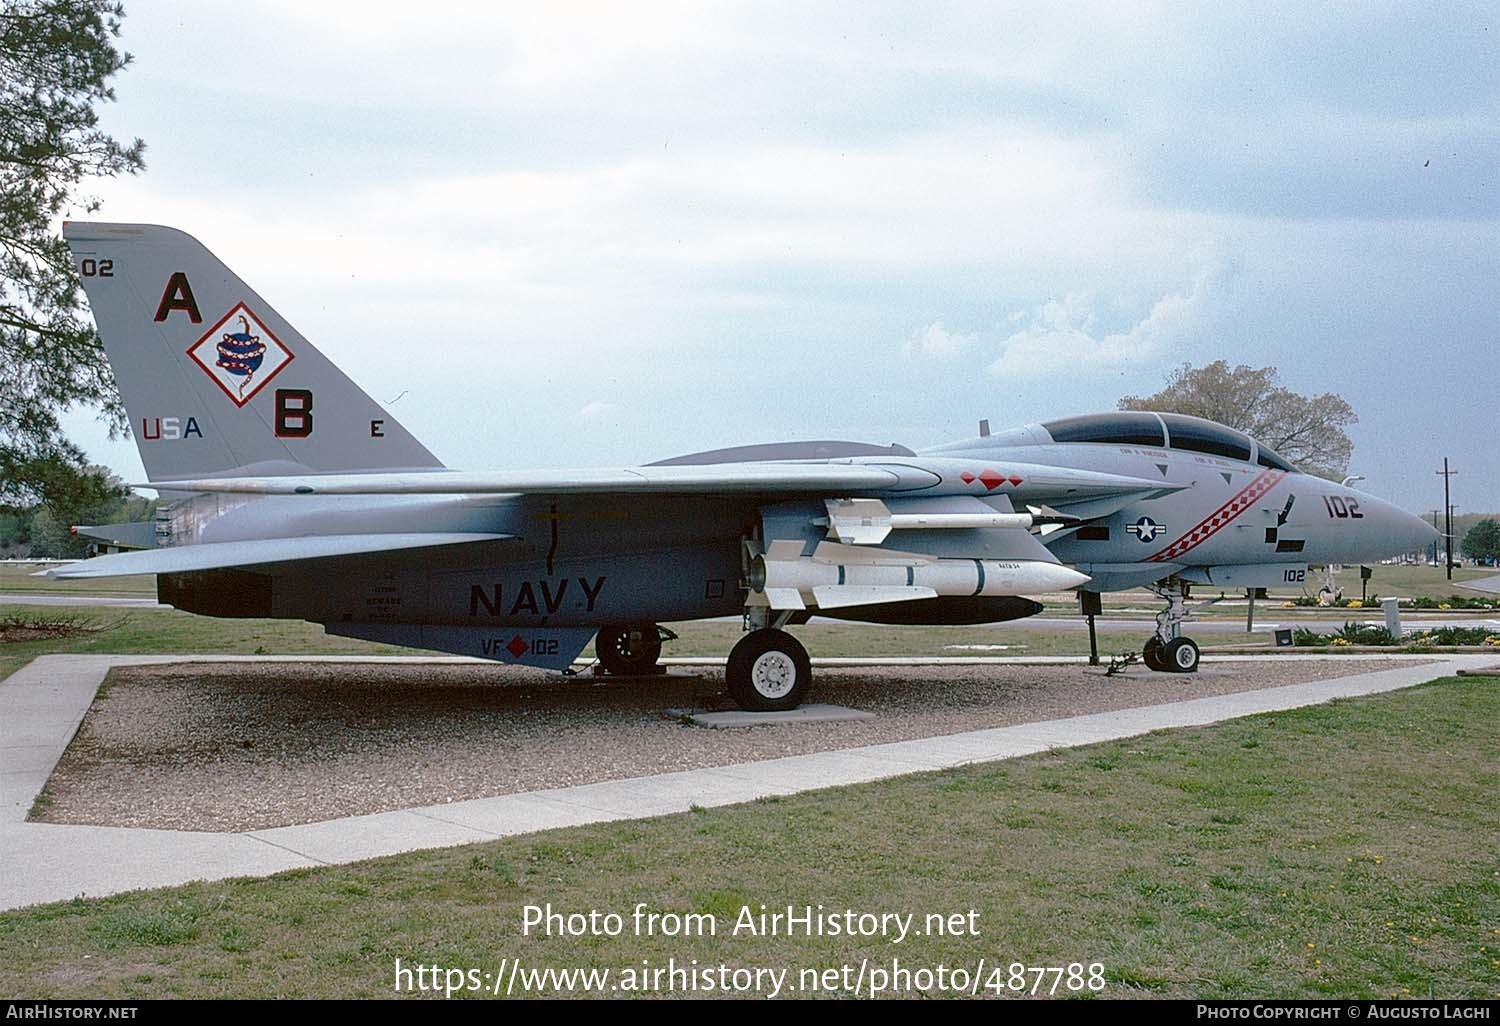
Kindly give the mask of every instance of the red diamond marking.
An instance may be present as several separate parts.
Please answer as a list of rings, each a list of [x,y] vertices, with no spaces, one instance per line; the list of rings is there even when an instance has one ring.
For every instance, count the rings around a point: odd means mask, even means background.
[[[517,659],[521,658],[528,650],[528,644],[517,634],[509,643],[506,647],[513,657]]]
[[[972,483],[975,479],[975,475],[969,472],[965,472],[960,475],[960,479],[966,484]]]
[[[1005,478],[993,470],[986,468],[979,476],[980,482],[984,485],[987,490],[993,490],[1005,482]]]
[[[1022,483],[1023,479],[1017,476],[1013,476],[1007,479],[1013,486],[1017,486]]]

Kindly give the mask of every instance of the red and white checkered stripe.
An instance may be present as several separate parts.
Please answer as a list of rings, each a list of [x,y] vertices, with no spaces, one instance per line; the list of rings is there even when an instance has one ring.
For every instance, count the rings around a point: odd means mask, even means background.
[[[1255,478],[1243,489],[1188,532],[1161,551],[1147,558],[1147,561],[1165,562],[1172,561],[1201,544],[1235,519],[1255,502],[1275,487],[1286,472],[1268,468]]]

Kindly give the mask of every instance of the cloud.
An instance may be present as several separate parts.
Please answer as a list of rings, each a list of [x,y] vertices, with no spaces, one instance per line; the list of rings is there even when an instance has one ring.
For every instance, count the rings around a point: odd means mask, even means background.
[[[617,404],[601,401],[593,401],[580,408],[577,415],[581,419],[587,421],[596,421],[613,417],[619,413],[621,409]]]
[[[935,321],[914,338],[907,341],[903,347],[904,353],[945,358],[949,358],[978,343],[978,335],[974,333],[956,333],[948,331],[940,321]]]
[[[1218,264],[1200,274],[1189,291],[1167,294],[1155,302],[1146,316],[1125,331],[1101,334],[1096,330],[1096,301],[1087,293],[1071,293],[1060,300],[1050,300],[1033,310],[1029,324],[1001,342],[1001,355],[987,368],[993,376],[1008,378],[1030,378],[1069,374],[1103,374],[1161,360],[1178,344],[1188,339],[1201,325],[1230,272],[1226,265]]]

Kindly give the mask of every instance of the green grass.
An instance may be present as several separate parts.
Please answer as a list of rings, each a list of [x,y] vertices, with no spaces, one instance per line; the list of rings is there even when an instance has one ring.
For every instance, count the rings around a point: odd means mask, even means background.
[[[69,637],[0,645],[0,680],[39,655],[59,653],[98,654],[137,654],[148,653],[421,655],[429,653],[325,635],[320,625],[291,620],[217,619],[171,610],[0,605],[0,619],[10,616],[66,618],[97,630]],[[810,625],[792,629],[814,656],[832,657],[1038,655],[1087,655],[1089,642],[1085,631],[1051,631],[1028,628],[1023,621],[1004,627],[890,627],[854,624]],[[739,622],[699,621],[672,625],[680,639],[665,646],[664,656],[725,656],[742,634]],[[1099,633],[1100,655],[1139,650],[1149,629],[1145,626],[1137,630]],[[1211,646],[1269,642],[1269,635],[1236,633],[1206,635],[1204,643]],[[947,645],[1004,644],[1013,647],[994,651],[950,649]]]
[[[15,643],[0,644],[0,681],[39,655],[59,653],[90,654],[214,653],[219,654],[395,654],[410,650],[324,635],[321,625],[285,620],[223,620],[168,610],[91,607],[50,607],[0,604],[0,619],[13,616],[51,620],[68,619],[92,630],[66,637]]]
[[[1478,596],[1480,592],[1463,592],[1456,586],[1464,582],[1496,576],[1500,570],[1463,568],[1453,570],[1452,580],[1447,579],[1444,568],[1407,565],[1376,565],[1372,567],[1373,575],[1367,586],[1370,594],[1411,598],[1425,595],[1440,599],[1458,593]],[[1345,597],[1358,598],[1362,592],[1358,565],[1349,565],[1336,576]],[[1310,593],[1316,594],[1317,586],[1309,587]]]
[[[0,564],[0,594],[36,593],[41,594],[84,594],[135,597],[155,597],[156,583],[154,575],[60,581],[54,581],[31,575],[53,564]]]
[[[533,967],[638,966],[641,960],[797,968],[900,959],[904,965],[1103,962],[1111,995],[1296,998],[1418,996],[1492,998],[1500,994],[1500,832],[1493,809],[1500,776],[1493,725],[1500,719],[1500,679],[1450,678],[1405,691],[1009,761],[660,818],[552,831],[480,845],[236,881],[58,903],[0,915],[0,992],[28,997],[391,996],[395,961],[487,970],[517,956]],[[898,947],[879,940],[732,938],[723,934],[741,906],[761,903],[918,914],[977,911],[979,937],[912,937]],[[565,912],[651,910],[712,913],[726,929],[707,939],[522,937],[522,906],[548,903]]]

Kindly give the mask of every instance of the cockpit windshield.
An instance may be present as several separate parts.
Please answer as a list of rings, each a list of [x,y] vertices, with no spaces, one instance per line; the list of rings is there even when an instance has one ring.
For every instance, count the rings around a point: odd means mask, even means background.
[[[1108,413],[1073,417],[1047,422],[1042,425],[1055,442],[1064,443],[1084,442],[1161,447],[1166,444],[1162,424],[1154,413]]]
[[[1198,418],[1175,414],[1162,414],[1161,418],[1166,423],[1170,438],[1170,448],[1198,452],[1246,462],[1251,461],[1255,443],[1247,436],[1218,424]]]
[[[1287,460],[1243,433],[1204,419],[1179,414],[1143,412],[1120,412],[1072,417],[1046,422],[1041,425],[1055,443],[1086,443],[1167,447],[1242,461],[1293,473],[1297,469]]]

